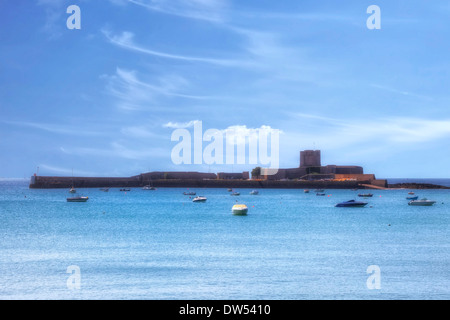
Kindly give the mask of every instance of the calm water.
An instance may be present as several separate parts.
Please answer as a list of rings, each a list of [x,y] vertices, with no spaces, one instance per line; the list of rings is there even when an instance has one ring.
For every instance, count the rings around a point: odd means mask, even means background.
[[[357,190],[326,190],[326,196],[321,197],[298,190],[261,190],[258,196],[249,195],[250,190],[240,189],[241,196],[233,197],[224,189],[196,189],[197,193],[208,197],[207,203],[195,203],[181,193],[187,189],[160,189],[153,191],[134,189],[125,193],[113,188],[107,193],[94,189],[80,189],[78,194],[90,196],[88,203],[67,203],[68,190],[28,190],[28,181],[0,181],[0,299],[275,299],[280,300],[303,299],[450,299],[450,247],[449,234],[450,212],[450,190],[429,190],[416,192],[419,196],[439,201],[434,207],[411,207],[407,205],[407,190],[373,191],[367,208],[335,208],[334,203],[357,198]],[[366,282],[370,275],[366,271],[369,265],[378,265],[381,272],[381,289],[368,290]],[[73,265],[80,267],[81,285],[80,290],[69,290],[67,268]],[[249,206],[248,217],[231,216],[231,208],[237,200]]]

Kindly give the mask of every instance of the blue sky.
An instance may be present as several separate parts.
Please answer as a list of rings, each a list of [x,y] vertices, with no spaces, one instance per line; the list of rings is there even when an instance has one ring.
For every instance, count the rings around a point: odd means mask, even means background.
[[[192,129],[192,123],[202,120],[203,130],[236,127],[250,130],[266,127],[280,130],[280,168],[298,167],[300,149],[321,149],[323,164],[360,165],[379,178],[450,178],[450,23],[450,4],[446,1],[338,1],[192,0],[17,0],[2,0],[0,8],[0,177],[29,177],[39,168],[40,175],[72,175],[101,176],[129,176],[148,171],[250,171],[255,165],[175,165],[171,159],[171,150],[177,144],[170,139],[175,128]],[[373,3],[381,8],[381,30],[370,30],[366,27],[367,9]],[[81,30],[68,30],[66,8],[73,3],[81,8]]]

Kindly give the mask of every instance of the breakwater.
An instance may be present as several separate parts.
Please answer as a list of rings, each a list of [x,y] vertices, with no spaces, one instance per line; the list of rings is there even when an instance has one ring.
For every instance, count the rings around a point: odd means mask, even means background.
[[[151,183],[141,175],[126,178],[116,177],[61,177],[39,176],[32,176],[29,187],[35,189],[71,188],[72,186],[76,188],[112,188],[116,187],[121,188],[127,187],[131,188],[136,187],[142,187],[150,184],[155,187],[182,188],[254,188],[297,189],[317,188],[330,189],[344,189],[361,188],[361,181],[318,181],[296,180],[255,180],[199,179],[160,179],[152,180]]]

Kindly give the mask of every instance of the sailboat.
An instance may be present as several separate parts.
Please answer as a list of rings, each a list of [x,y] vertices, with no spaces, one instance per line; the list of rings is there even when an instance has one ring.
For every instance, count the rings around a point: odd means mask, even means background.
[[[152,186],[151,179],[149,180],[149,184],[143,187],[142,190],[156,190],[156,188]]]
[[[76,189],[74,188],[73,175],[73,168],[72,170],[72,186],[70,190],[68,191],[71,193],[76,193]]]

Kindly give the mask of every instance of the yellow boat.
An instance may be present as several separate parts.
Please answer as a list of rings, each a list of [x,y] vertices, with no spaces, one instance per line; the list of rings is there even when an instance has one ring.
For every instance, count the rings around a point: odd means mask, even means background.
[[[233,215],[247,215],[248,209],[248,207],[244,204],[237,204],[232,207],[232,211]]]

